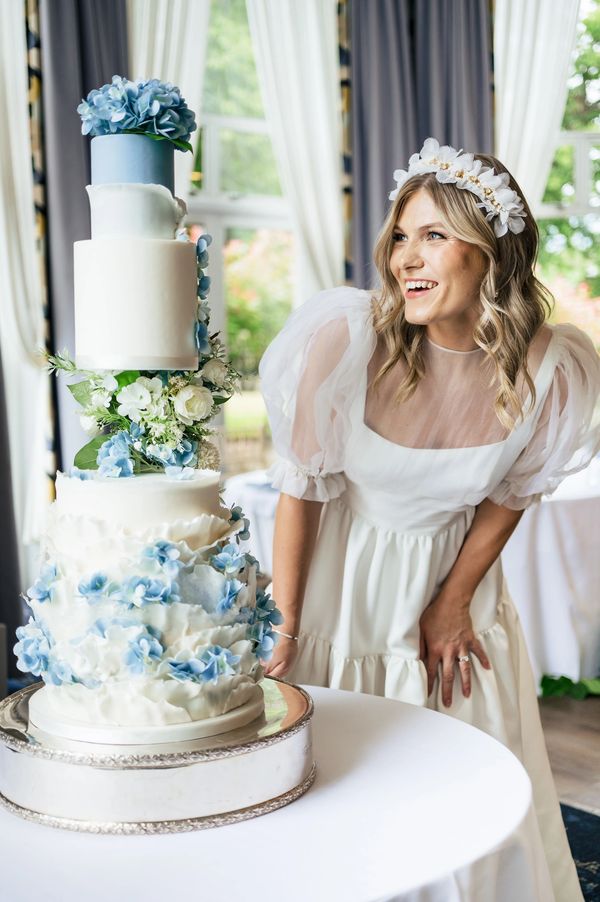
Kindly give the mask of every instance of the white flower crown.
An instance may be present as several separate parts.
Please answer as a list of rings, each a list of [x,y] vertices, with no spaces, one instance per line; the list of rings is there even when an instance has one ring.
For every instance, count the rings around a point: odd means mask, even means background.
[[[473,153],[464,153],[446,145],[441,147],[436,139],[431,137],[426,139],[420,153],[416,153],[411,156],[408,165],[408,170],[396,170],[393,175],[398,187],[389,194],[389,199],[393,201],[397,197],[399,190],[409,178],[418,174],[435,172],[437,181],[441,183],[452,183],[477,195],[481,201],[477,206],[487,211],[486,220],[494,220],[493,226],[496,236],[501,237],[509,230],[518,235],[524,228],[524,220],[526,216],[521,198],[509,186],[509,174],[505,173],[496,174],[493,168],[484,167],[481,161],[475,159]]]

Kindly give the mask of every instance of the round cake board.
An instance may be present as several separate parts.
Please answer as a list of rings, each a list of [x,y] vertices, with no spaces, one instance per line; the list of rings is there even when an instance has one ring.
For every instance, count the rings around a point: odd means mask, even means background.
[[[293,801],[307,791],[316,776],[311,737],[312,699],[303,689],[269,677],[260,683],[264,693],[264,715],[237,729],[208,738],[149,745],[114,745],[78,742],[29,728],[28,702],[39,686],[23,689],[0,702],[0,804],[18,816],[43,824],[84,832],[127,834],[181,832],[232,823],[265,814]]]

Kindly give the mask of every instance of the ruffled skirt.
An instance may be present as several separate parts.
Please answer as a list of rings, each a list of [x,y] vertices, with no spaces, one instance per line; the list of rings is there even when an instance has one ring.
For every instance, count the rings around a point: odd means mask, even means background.
[[[325,506],[305,596],[298,659],[287,679],[294,682],[369,693],[427,707],[458,718],[490,734],[510,749],[523,763],[532,781],[534,802],[557,902],[580,902],[582,895],[566,837],[542,732],[534,681],[517,613],[505,590],[499,561],[486,573],[470,606],[474,627],[493,668],[486,671],[475,657],[472,661],[472,689],[470,698],[463,698],[457,669],[451,708],[443,707],[440,680],[428,698],[426,672],[419,655],[419,618],[456,558],[470,523],[467,514],[436,534],[398,533],[366,520],[347,507],[341,498]]]

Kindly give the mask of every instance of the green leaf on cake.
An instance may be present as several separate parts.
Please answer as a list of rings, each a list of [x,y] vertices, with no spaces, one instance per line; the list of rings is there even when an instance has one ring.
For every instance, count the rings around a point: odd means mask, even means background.
[[[75,466],[82,470],[98,469],[97,458],[98,452],[100,448],[107,440],[107,436],[102,435],[94,438],[79,450],[75,456],[74,461]]]
[[[92,390],[91,381],[85,380],[67,386],[77,403],[84,407],[85,407],[91,404],[91,396]]]
[[[115,378],[120,389],[124,387],[135,382],[137,378],[139,378],[141,374],[139,370],[133,371],[124,371],[115,375]]]

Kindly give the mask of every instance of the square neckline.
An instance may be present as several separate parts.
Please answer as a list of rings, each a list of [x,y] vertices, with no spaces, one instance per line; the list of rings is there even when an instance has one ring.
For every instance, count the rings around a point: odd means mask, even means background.
[[[365,369],[363,377],[363,389],[358,395],[360,422],[363,429],[372,436],[388,445],[405,451],[426,452],[447,452],[472,451],[486,449],[499,448],[506,445],[525,425],[532,415],[533,411],[528,412],[525,416],[504,439],[496,442],[474,445],[445,448],[434,448],[414,447],[401,444],[385,437],[367,425],[365,421],[366,399],[368,388],[368,370]],[[542,374],[546,376],[546,370],[549,366],[551,348],[554,346],[556,333],[551,324],[545,323],[551,329],[551,335],[535,377],[533,381],[537,394],[535,409],[539,407],[540,399],[538,391],[538,383],[541,379]],[[531,396],[530,392],[524,402],[528,402]]]

